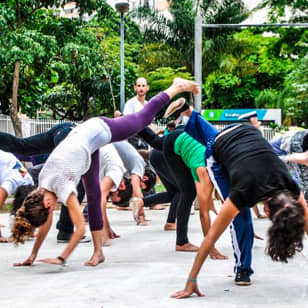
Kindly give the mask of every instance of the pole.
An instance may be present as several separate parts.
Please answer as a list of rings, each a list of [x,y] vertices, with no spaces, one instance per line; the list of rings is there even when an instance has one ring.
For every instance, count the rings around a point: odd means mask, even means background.
[[[195,47],[194,62],[194,66],[195,80],[199,85],[201,90],[199,94],[195,95],[195,109],[200,112],[201,111],[202,89],[202,19],[200,14],[200,10],[198,10],[198,12],[195,18]]]
[[[124,65],[124,14],[125,13],[121,12],[120,32],[121,42],[120,50],[121,56],[121,73],[120,92],[120,107],[122,113],[124,109],[125,99],[125,84]]]

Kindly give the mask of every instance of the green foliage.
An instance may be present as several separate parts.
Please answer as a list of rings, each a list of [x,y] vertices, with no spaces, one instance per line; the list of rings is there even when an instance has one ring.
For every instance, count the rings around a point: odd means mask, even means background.
[[[150,43],[158,43],[166,45],[170,48],[175,49],[179,55],[178,60],[182,66],[185,66],[190,73],[193,73],[194,43],[194,21],[196,14],[196,2],[191,0],[178,0],[171,2],[170,9],[171,18],[166,17],[164,14],[148,9],[142,9],[135,12],[135,16],[140,19],[140,23],[144,24],[144,29],[143,33],[145,42]],[[226,0],[220,1],[207,0],[203,1],[200,9],[204,23],[237,23],[244,20],[247,15],[242,1],[238,0]],[[225,46],[224,41],[233,30],[208,30],[204,32],[205,38],[212,41],[211,47],[217,52]],[[170,65],[167,62],[164,66]],[[212,55],[216,55],[213,50]]]
[[[294,62],[291,58],[283,57],[275,50],[280,37],[274,36],[264,36],[261,34],[256,34],[252,31],[245,30],[234,35],[233,42],[233,47],[229,48],[229,53],[226,52],[221,55],[219,68],[210,74],[206,80],[204,87],[205,98],[204,103],[205,107],[220,108],[249,108],[271,106],[279,107],[277,93],[283,89],[283,85],[284,79],[287,75],[294,67]]]
[[[148,72],[153,71],[161,67],[168,67],[177,68],[181,66],[180,57],[181,59],[181,53],[175,49],[166,45],[159,43],[154,43],[152,44],[146,45],[140,50],[138,59],[139,67],[139,73],[143,75]]]
[[[255,99],[255,104],[257,108],[280,108],[279,99],[279,93],[277,90],[269,89],[263,89]]]
[[[263,0],[259,7],[262,8],[266,7],[270,9],[269,12],[269,16],[271,20],[272,21],[276,21],[286,16],[286,14],[287,10],[291,10],[291,16],[290,21],[297,22],[307,22],[308,10],[308,5],[307,0]]]
[[[21,61],[19,92],[18,102],[21,111],[34,118],[37,111],[46,111],[51,110],[53,118],[66,118],[74,120],[85,119],[90,116],[101,114],[112,114],[114,109],[119,105],[120,65],[119,15],[103,0],[76,1],[81,14],[86,13],[90,14],[96,9],[96,15],[90,22],[86,22],[81,19],[67,19],[56,16],[53,10],[44,9],[44,7],[59,7],[67,1],[43,1],[21,0],[19,9],[21,13],[19,15],[14,1],[9,1],[6,5],[0,4],[0,28],[4,34],[0,38],[0,98],[2,113],[9,113],[9,100],[11,96],[14,64],[17,59]],[[135,42],[141,39],[139,29],[135,23],[127,16],[125,26],[127,37],[127,42],[134,42],[126,46],[126,70],[127,94],[132,95],[133,84],[137,75],[137,60],[139,45]]]
[[[281,93],[280,102],[284,109],[287,123],[308,127],[308,54],[304,58],[297,61],[295,69],[288,75],[285,81],[285,90]]]
[[[148,82],[150,85],[150,89],[148,93],[148,97],[152,97],[169,87],[172,83],[174,78],[178,77],[193,80],[193,76],[188,72],[187,71],[185,67],[181,67],[176,69],[169,67],[162,67],[147,73],[143,76],[148,80]],[[164,110],[162,110],[159,114],[158,112],[157,118],[161,118],[164,112]],[[190,95],[186,95],[186,99],[190,99]]]
[[[217,72],[209,75],[206,82],[203,87],[205,93],[207,98],[204,102],[204,106],[207,108],[254,108],[254,98],[259,92],[256,88],[257,79],[253,76],[245,76],[241,78],[232,74],[228,73],[223,73]]]
[[[181,67],[176,69],[174,69],[170,67],[161,67],[144,75],[144,76],[148,81],[151,86],[151,88],[149,92],[149,96],[152,97],[167,88],[172,84],[174,78],[178,77],[193,80],[193,76],[188,72],[186,71],[185,67]]]

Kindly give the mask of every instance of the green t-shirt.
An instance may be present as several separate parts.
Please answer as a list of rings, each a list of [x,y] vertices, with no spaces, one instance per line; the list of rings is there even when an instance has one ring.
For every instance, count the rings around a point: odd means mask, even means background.
[[[197,141],[185,132],[184,132],[178,136],[175,142],[174,146],[174,150],[177,155],[181,156],[186,166],[190,168],[193,177],[195,181],[199,182],[199,178],[195,170],[199,167],[205,167],[205,155],[206,147]]]

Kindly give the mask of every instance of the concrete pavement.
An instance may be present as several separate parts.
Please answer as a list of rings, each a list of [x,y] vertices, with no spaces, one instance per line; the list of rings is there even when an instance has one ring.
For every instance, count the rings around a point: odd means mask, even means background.
[[[1,277],[0,296],[0,308],[19,308],[23,307],[40,308],[72,307],[77,308],[124,308],[129,307],[136,308],[147,307],[164,308],[217,307],[224,308],[247,307],[251,308],[260,307],[308,307],[308,247],[287,264],[274,263],[264,253],[265,241],[255,241],[253,252],[253,266],[255,273],[252,277],[253,284],[248,287],[234,286],[232,247],[228,229],[216,244],[221,252],[228,255],[231,259],[224,261],[207,260],[202,269],[198,279],[200,288],[207,296],[200,298],[194,297],[182,300],[170,299],[170,294],[183,288],[195,254],[175,252],[175,232],[162,230],[168,211],[146,211],[147,218],[151,219],[149,227],[135,226],[130,212],[109,209],[110,221],[115,231],[122,237],[114,240],[112,246],[104,248],[106,262],[95,268],[84,267],[82,263],[89,258],[92,252],[92,243],[81,244],[77,247],[64,268],[51,265],[36,263],[33,267],[13,268],[12,263],[22,261],[29,256],[33,242],[29,242],[17,248],[10,244],[0,244],[0,273]],[[60,212],[56,212],[53,227],[37,258],[57,257],[66,245],[56,243],[55,221]],[[198,245],[202,239],[198,212],[190,217],[189,232],[190,241]],[[265,236],[269,221],[253,219],[257,235]],[[0,214],[0,223],[9,225],[9,214]],[[8,227],[3,230],[4,235],[8,235]],[[305,243],[307,247],[308,241],[306,236]]]

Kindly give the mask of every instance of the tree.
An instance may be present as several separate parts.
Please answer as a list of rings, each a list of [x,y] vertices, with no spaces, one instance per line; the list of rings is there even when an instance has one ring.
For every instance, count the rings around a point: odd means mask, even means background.
[[[38,14],[42,17],[41,12],[50,7],[60,7],[68,1],[60,0],[43,0],[39,1],[35,0],[9,0],[0,4],[0,29],[1,35],[0,42],[0,46],[2,53],[2,62],[0,62],[0,71],[6,73],[0,83],[1,87],[0,100],[1,100],[2,110],[6,111],[10,108],[10,113],[16,134],[21,135],[21,126],[17,115],[17,111],[19,106],[17,99],[19,94],[19,87],[22,83],[22,79],[27,79],[35,76],[35,82],[37,82],[37,90],[45,86],[37,76],[37,70],[42,67],[43,62],[51,57],[56,48],[56,41],[54,37],[45,34],[39,31],[40,24],[36,23]],[[80,15],[92,12],[96,7],[95,1],[89,0],[79,0],[75,2],[79,9]],[[8,94],[11,89],[12,93],[11,106],[9,103],[10,99]],[[20,72],[26,74],[20,77]],[[8,85],[8,81],[11,81],[11,86]],[[26,78],[27,73],[30,73]]]
[[[289,21],[294,22],[307,22],[308,16],[308,5],[307,0],[263,0],[261,4],[256,9],[268,7],[269,9],[269,16],[271,21],[275,21],[280,20],[286,17],[288,9],[291,12]]]
[[[286,119],[286,122],[290,124],[302,126],[306,128],[308,127],[308,54],[303,58],[298,60],[293,71],[289,74],[285,80],[285,87],[281,94],[280,99],[280,104],[283,106]]]
[[[221,54],[221,61],[218,69],[209,75],[204,85],[205,95],[204,106],[212,108],[255,108],[257,102],[259,107],[269,90],[274,91],[282,91],[283,87],[284,79],[294,66],[293,60],[279,55],[279,52],[274,52],[277,42],[281,38],[274,36],[264,36],[261,34],[254,34],[254,32],[249,30],[245,30],[235,34],[233,40],[234,44],[229,50],[230,53]],[[269,94],[266,99],[270,99]]]
[[[140,22],[143,26],[143,33],[145,42],[150,43],[159,43],[164,44],[175,50],[179,56],[179,60],[182,66],[186,67],[189,72],[193,75],[194,69],[194,21],[197,11],[196,2],[191,0],[180,0],[176,1],[172,1],[170,7],[170,17],[144,7],[133,14],[140,19]],[[200,6],[203,22],[208,23],[238,23],[245,19],[247,15],[243,2],[239,0],[225,0],[221,1],[205,0]],[[207,30],[203,32],[205,37],[204,43],[205,55],[209,48],[213,50],[212,54],[220,50],[224,50],[225,40],[233,30]],[[206,66],[214,60],[212,57],[211,61],[204,61]]]

